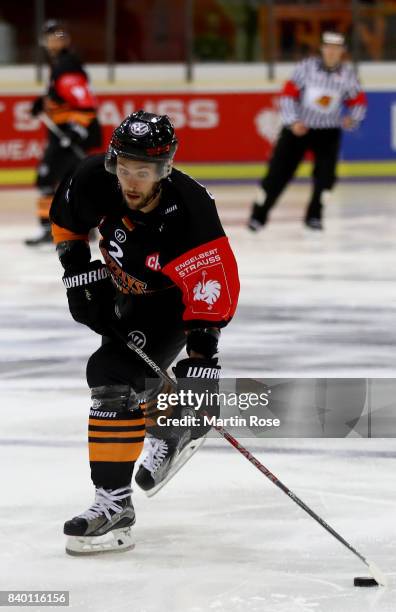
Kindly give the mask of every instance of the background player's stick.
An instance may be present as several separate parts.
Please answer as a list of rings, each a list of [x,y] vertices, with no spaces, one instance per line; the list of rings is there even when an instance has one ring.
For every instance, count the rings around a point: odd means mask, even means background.
[[[386,578],[378,566],[371,562],[352,546],[325,521],[310,508],[255,457],[226,430],[222,426],[214,425],[214,429],[275,485],[280,489],[328,532],[347,548],[365,564],[371,574],[379,585],[386,586],[387,582]],[[154,362],[150,358],[143,350],[138,347],[131,341],[125,343],[128,348],[134,352],[164,381],[170,384],[175,391],[177,387],[176,381],[173,379]],[[118,331],[113,329],[118,337],[122,337]]]
[[[39,116],[40,121],[56,136],[66,149],[68,147],[72,149],[72,150],[78,158],[82,159],[86,157],[86,155],[82,148],[72,142],[70,138],[60,129],[56,123],[52,121],[48,115],[42,112]]]

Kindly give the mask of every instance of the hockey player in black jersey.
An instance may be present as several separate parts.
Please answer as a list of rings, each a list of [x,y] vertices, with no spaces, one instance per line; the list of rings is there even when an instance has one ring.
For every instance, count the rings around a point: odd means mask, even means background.
[[[119,336],[131,339],[162,368],[168,368],[185,346],[189,357],[179,360],[174,370],[180,387],[184,389],[188,375],[195,390],[217,391],[219,368],[216,357],[220,330],[231,320],[236,308],[239,286],[236,262],[218,217],[213,198],[204,187],[171,166],[178,142],[168,116],[159,116],[140,111],[129,116],[114,132],[107,153],[83,161],[72,177],[62,182],[51,207],[52,231],[62,265],[70,311],[75,320],[84,324],[103,336],[100,348],[89,358],[86,377],[92,394],[92,406],[89,419],[89,453],[92,480],[96,488],[96,500],[89,510],[66,522],[64,530],[68,538],[67,551],[74,555],[106,550],[125,550],[132,546],[130,528],[135,520],[130,488],[134,466],[142,450],[146,432],[148,439],[146,456],[136,476],[137,484],[149,491],[166,475],[167,467],[186,440],[198,438],[208,432],[205,426],[192,431],[173,428],[165,429],[157,424],[156,393],[166,391],[158,379],[147,383],[154,376],[143,361],[127,348]],[[105,263],[92,261],[86,235],[93,227],[98,227],[101,235],[100,247]],[[180,416],[179,408],[175,408],[173,415]],[[173,416],[169,408],[165,414]]]
[[[90,88],[88,78],[80,60],[72,50],[70,34],[64,24],[57,20],[49,20],[43,25],[40,44],[45,51],[50,68],[49,82],[46,92],[34,101],[31,111],[33,116],[43,117],[43,112],[55,127],[47,132],[47,141],[44,152],[37,169],[36,185],[40,194],[37,203],[37,214],[41,229],[37,237],[26,239],[25,244],[33,247],[52,242],[49,218],[50,205],[56,189],[61,180],[69,173],[73,171],[84,154],[100,147],[102,140],[101,130],[97,118],[97,102]]]

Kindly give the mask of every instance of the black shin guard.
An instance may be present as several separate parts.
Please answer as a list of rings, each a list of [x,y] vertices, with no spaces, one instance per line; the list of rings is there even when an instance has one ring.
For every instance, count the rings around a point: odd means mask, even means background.
[[[116,489],[130,484],[133,472],[134,464],[142,451],[145,433],[145,422],[144,415],[138,404],[136,392],[128,385],[107,385],[93,388],[91,392],[93,401],[90,413],[88,431],[91,478],[96,487],[102,487],[106,489]]]

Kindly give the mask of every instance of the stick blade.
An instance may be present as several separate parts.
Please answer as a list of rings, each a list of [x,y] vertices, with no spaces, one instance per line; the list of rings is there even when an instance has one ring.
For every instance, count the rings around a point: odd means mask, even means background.
[[[376,582],[382,586],[387,586],[388,582],[386,577],[382,572],[379,567],[375,564],[370,562],[368,565],[369,572],[376,581]]]

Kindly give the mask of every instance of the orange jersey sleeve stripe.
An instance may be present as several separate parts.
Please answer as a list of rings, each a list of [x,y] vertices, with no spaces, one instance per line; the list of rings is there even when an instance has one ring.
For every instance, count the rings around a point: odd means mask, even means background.
[[[77,240],[83,240],[88,242],[88,234],[77,234],[73,232],[54,223],[52,223],[51,227],[53,239],[56,245],[60,242],[66,241]]]
[[[52,111],[50,114],[51,119],[57,124],[62,124],[72,122],[80,124],[84,127],[88,127],[93,120],[96,116],[95,113],[88,113],[72,111],[66,111],[62,110],[61,112],[56,111]]]

